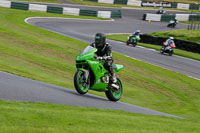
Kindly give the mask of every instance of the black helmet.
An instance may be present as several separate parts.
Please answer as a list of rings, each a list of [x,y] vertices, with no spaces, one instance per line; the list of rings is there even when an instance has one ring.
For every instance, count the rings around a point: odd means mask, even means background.
[[[97,33],[95,36],[95,43],[97,47],[100,47],[104,45],[106,40],[106,36],[102,33]]]

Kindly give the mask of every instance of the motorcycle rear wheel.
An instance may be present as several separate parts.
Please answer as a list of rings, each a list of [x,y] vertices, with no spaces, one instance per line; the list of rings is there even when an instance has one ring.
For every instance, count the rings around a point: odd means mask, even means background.
[[[162,48],[160,50],[161,55],[162,54],[164,53],[164,52]]]
[[[105,93],[107,97],[110,101],[117,101],[121,98],[123,91],[122,83],[121,83],[120,79],[117,78],[117,83],[116,83],[119,87],[119,89],[111,88],[109,88],[109,90],[105,92]]]
[[[126,45],[129,45],[129,42],[127,41]]]
[[[84,83],[83,78],[84,72],[80,70],[78,70],[75,75],[74,78],[74,84],[76,91],[80,94],[86,94],[88,92],[90,85],[90,83]]]

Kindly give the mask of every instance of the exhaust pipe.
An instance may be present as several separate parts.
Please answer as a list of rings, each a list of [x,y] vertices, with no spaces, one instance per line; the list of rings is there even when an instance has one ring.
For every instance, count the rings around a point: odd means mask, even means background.
[[[121,88],[119,86],[115,84],[111,84],[111,86],[117,89]]]

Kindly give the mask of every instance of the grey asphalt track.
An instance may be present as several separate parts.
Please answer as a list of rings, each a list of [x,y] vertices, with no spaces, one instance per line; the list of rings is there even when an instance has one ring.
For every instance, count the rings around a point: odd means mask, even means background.
[[[89,107],[95,107],[100,108],[111,109],[122,110],[132,112],[145,114],[150,115],[157,115],[170,117],[179,118],[183,119],[184,118],[180,117],[160,112],[141,107],[128,104],[120,102],[111,102],[104,98],[89,94],[83,95],[79,95],[76,91],[72,90],[58,86],[45,83],[33,80],[3,72],[0,71],[0,99],[10,100],[15,101],[30,101],[45,102],[58,104],[71,105]]]
[[[0,99],[12,100],[23,101],[32,101],[49,102],[59,104],[73,105],[82,106],[103,108],[123,110],[133,112],[146,114],[153,115],[159,115],[180,118],[175,116],[144,108],[120,102],[112,102],[100,97],[88,94],[83,96],[76,93],[75,91],[65,88],[36,81],[29,79],[17,76],[3,72],[0,72]],[[143,13],[147,11],[138,10],[122,9],[123,19],[118,19],[114,21],[85,20],[74,19],[44,18],[31,18],[26,20],[26,22],[35,26],[59,33],[68,36],[90,43],[93,41],[93,36],[96,32],[113,33],[130,33],[136,30],[136,29],[140,29],[143,33],[148,33],[153,31],[164,30],[171,30],[166,27],[167,23],[163,23],[157,22],[149,23],[141,20]],[[140,60],[176,71],[185,74],[198,78],[200,74],[199,69],[200,65],[198,61],[195,61],[175,56],[173,57],[162,55],[155,51],[147,50],[142,48],[136,47],[137,48],[130,47],[118,42],[109,40],[112,46],[114,51],[131,57]],[[178,25],[177,28],[185,28],[187,25]],[[110,8],[107,10],[115,10],[117,9]],[[149,12],[155,12],[153,11],[148,11]]]
[[[33,18],[27,19],[27,22],[38,27],[42,28],[62,34],[68,36],[81,40],[85,42],[89,43],[93,42],[93,37],[96,32],[111,33],[130,33],[138,29],[139,29],[144,33],[148,33],[156,31],[172,30],[166,27],[166,23],[156,22],[149,23],[145,21],[137,19],[130,19],[130,16],[122,19],[118,19],[115,21],[110,21],[88,20],[73,19],[53,18]],[[131,47],[119,42],[108,40],[108,41],[112,46],[114,51],[142,61],[171,70],[199,79],[200,79],[200,62],[193,60],[177,56],[172,56],[162,55],[157,51],[153,51],[138,47]],[[185,28],[188,26],[183,24],[178,24],[177,29],[181,28]]]

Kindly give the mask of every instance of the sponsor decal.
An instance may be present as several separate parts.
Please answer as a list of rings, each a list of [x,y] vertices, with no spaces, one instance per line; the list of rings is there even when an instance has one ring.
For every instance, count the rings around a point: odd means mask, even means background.
[[[155,7],[170,7],[173,5],[171,3],[165,2],[142,2],[142,6]]]
[[[97,79],[97,84],[101,83],[100,82],[100,78],[98,81]]]

